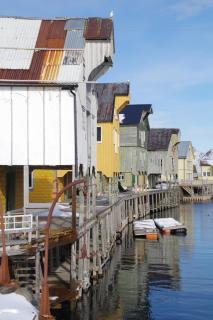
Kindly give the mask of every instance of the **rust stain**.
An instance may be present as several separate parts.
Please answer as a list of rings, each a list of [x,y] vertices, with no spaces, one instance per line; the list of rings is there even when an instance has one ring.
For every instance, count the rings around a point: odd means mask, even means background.
[[[49,63],[47,57],[50,51],[46,52],[43,50],[35,50],[33,56],[31,64],[29,70],[17,69],[0,69],[0,79],[11,80],[53,80],[57,79],[59,68],[59,62],[62,60],[61,53],[57,54],[55,59],[55,64],[53,63],[52,71],[49,65],[48,68],[48,75],[52,75],[52,78],[46,78],[47,74],[44,72],[45,65],[45,63]],[[54,20],[56,21],[42,20],[35,48],[55,48],[59,49],[64,47],[66,32],[64,28],[66,20]],[[51,61],[53,60],[54,54],[51,53]],[[45,76],[42,75],[43,71]]]
[[[44,58],[43,65],[40,77],[40,80],[56,80],[59,72],[60,67],[62,63],[63,55],[63,51],[47,51],[46,53],[45,51],[45,56]]]
[[[84,36],[86,40],[110,40],[113,27],[113,23],[111,19],[90,18],[89,18],[86,24],[85,29]]]

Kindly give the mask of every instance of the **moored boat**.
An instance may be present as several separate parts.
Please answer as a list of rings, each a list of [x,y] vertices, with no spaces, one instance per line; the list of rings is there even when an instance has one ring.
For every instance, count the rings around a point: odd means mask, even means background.
[[[173,218],[156,218],[158,219],[154,219],[155,224],[160,231],[165,234],[186,234],[187,232],[187,228],[181,223]]]
[[[137,220],[133,222],[133,233],[135,237],[142,237],[151,240],[157,240],[159,235],[158,229],[157,229],[153,219],[148,219],[144,220]]]

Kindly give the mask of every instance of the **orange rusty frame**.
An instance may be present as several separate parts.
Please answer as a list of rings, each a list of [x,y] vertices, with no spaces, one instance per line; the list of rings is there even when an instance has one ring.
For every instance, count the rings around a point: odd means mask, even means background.
[[[72,227],[75,240],[77,236],[76,227],[76,186],[83,183],[84,185],[84,197],[88,196],[87,195],[87,181],[84,177],[84,179],[75,180],[75,181],[71,183],[66,186],[56,194],[56,195],[49,210],[48,216],[47,223],[45,227],[45,244],[44,267],[44,275],[41,294],[40,305],[39,320],[52,320],[55,318],[51,315],[50,308],[49,296],[48,277],[48,265],[49,251],[48,253],[49,247],[49,234],[52,217],[55,206],[62,194],[66,191],[72,188]]]

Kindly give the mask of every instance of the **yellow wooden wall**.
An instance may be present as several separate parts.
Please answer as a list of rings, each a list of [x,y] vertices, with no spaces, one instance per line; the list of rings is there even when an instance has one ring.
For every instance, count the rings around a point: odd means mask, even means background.
[[[58,180],[58,191],[62,189],[64,186],[64,177],[62,173],[62,171],[64,172],[64,175],[67,171],[68,170],[51,170],[37,169],[33,171],[33,175],[34,185],[32,190],[30,190],[29,198],[30,202],[35,203],[47,203],[52,202],[55,196],[56,188],[56,177]],[[62,195],[60,199],[60,201],[64,201],[64,195]],[[60,177],[57,178],[57,172],[58,172],[60,171]]]
[[[33,188],[30,192],[29,197],[29,201],[33,203],[46,203],[51,202],[53,198],[54,186],[54,181],[56,178],[56,170],[43,170],[37,169],[33,171],[33,179],[34,181]]]
[[[100,123],[96,124],[102,128],[102,142],[97,144],[97,170],[107,177],[112,177],[120,172],[120,153],[119,146],[120,134],[119,113],[129,102],[129,96],[116,96],[115,99],[115,114],[113,118],[113,122]],[[114,135],[114,131],[116,131],[118,136],[118,153],[115,152]]]

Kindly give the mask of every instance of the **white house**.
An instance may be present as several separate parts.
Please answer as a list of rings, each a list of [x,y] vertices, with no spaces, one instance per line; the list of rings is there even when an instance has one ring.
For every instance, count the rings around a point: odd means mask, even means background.
[[[24,206],[29,208],[29,172],[34,168],[72,169],[74,176],[84,175],[96,171],[96,135],[97,113],[97,99],[91,82],[95,81],[111,67],[114,53],[114,42],[113,23],[111,19],[92,18],[84,19],[72,18],[40,20],[24,18],[0,17],[0,116],[1,120],[0,133],[0,193],[6,210]]]

